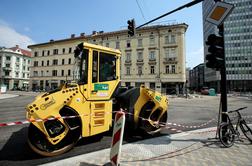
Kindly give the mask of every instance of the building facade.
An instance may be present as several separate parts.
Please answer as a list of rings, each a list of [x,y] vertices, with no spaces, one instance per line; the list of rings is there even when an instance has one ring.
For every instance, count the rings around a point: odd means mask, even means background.
[[[81,42],[87,42],[113,48],[119,49],[122,53],[121,60],[121,82],[122,86],[139,86],[143,84],[148,87],[164,93],[176,93],[183,92],[186,80],[185,71],[185,33],[188,26],[185,24],[176,24],[174,25],[161,25],[145,27],[138,30],[134,37],[130,37],[126,30],[117,31],[105,33],[103,31],[97,32],[94,31],[91,35],[86,35],[83,33],[79,36],[71,35],[71,38],[56,41],[52,40],[47,43],[43,43],[29,46],[32,51],[32,57],[31,80],[30,84],[32,89],[44,89],[48,86],[50,88],[54,88],[58,86],[66,80],[73,80],[74,60],[73,53],[75,46]]]
[[[229,16],[224,23],[224,29],[225,51],[226,61],[227,87],[229,91],[252,91],[252,36],[252,0],[224,0],[228,3],[234,4],[235,8]],[[203,1],[203,21],[204,37],[204,41],[206,41],[209,34],[218,34],[218,29],[213,25],[205,21],[206,16],[210,11],[215,3],[214,0],[209,0],[207,1]],[[205,78],[207,83],[209,87],[213,87],[219,91],[220,87],[220,76],[219,72],[206,68],[205,73]],[[207,48],[205,45],[204,50],[205,57],[207,53]]]
[[[205,66],[203,62],[202,64],[200,64],[196,66],[192,69],[189,72],[190,85],[190,89],[196,91],[200,91],[201,88],[205,86],[205,74],[204,69],[205,71]]]
[[[0,51],[0,81],[1,81],[0,85],[4,85],[8,87],[6,88],[9,90],[15,89],[14,90],[18,89],[23,90],[28,90],[29,81],[30,73],[31,56],[31,52],[27,50],[21,49],[17,44],[15,47],[9,48],[1,48]]]

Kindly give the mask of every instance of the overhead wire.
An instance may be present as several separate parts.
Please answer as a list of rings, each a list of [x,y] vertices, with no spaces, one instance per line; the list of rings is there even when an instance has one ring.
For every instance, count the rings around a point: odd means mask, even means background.
[[[137,5],[144,20],[145,21],[146,21],[143,11],[138,1],[139,0],[136,0]]]

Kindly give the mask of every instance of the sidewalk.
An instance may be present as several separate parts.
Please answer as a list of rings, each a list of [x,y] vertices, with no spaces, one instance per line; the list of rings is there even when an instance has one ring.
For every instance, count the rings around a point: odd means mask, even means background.
[[[176,134],[169,136],[163,136],[123,145],[121,155],[120,166],[138,166],[145,165],[158,166],[169,165],[173,166],[190,165],[195,166],[212,165],[225,166],[248,165],[252,165],[252,144],[246,139],[244,139],[244,142],[237,142],[230,148],[222,148],[218,140],[208,138],[215,138],[216,128],[209,128],[197,130]],[[44,166],[60,166],[64,165],[79,166],[88,166],[105,165],[109,165],[109,159],[110,149],[105,149],[103,150],[74,157],[50,163],[44,164]]]
[[[0,95],[0,100],[3,99],[11,98],[19,96],[20,95],[13,94],[9,94],[3,93],[1,94]]]

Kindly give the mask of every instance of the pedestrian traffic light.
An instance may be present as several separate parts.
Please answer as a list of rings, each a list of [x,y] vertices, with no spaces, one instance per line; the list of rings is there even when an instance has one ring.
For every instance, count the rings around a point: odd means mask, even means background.
[[[75,50],[74,51],[74,56],[75,58],[79,56],[81,52],[81,50],[82,52],[84,47],[83,43],[81,43],[77,45]]]
[[[223,66],[224,68],[224,57],[225,59],[224,50],[224,41],[223,37],[215,35],[216,34],[210,34],[205,44],[209,46],[208,49],[209,54],[206,55],[206,61],[207,59],[206,67],[211,68],[215,68],[213,69],[220,70]]]
[[[129,20],[128,20],[127,24],[128,22],[128,35],[133,36],[135,35],[135,20],[133,19]]]

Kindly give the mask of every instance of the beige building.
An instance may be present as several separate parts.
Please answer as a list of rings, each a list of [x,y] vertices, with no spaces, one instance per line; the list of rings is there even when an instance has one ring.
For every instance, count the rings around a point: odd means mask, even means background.
[[[39,89],[54,88],[58,86],[66,80],[73,80],[74,62],[74,57],[73,53],[76,45],[83,41],[118,49],[122,52],[121,63],[121,82],[122,86],[139,86],[142,84],[163,93],[176,93],[183,92],[186,80],[185,57],[185,33],[188,26],[185,24],[176,24],[174,25],[162,25],[150,26],[139,29],[134,37],[129,37],[126,30],[117,31],[105,33],[102,31],[98,32],[94,31],[91,35],[80,34],[80,36],[71,35],[71,37],[66,39],[56,41],[52,40],[49,42],[28,46],[32,51],[32,62],[30,88],[34,89]]]
[[[31,62],[31,52],[27,50],[25,50],[16,45],[15,47],[7,48],[0,48],[0,86],[6,86],[8,90],[13,90],[11,89],[18,90],[26,90],[28,89],[30,73],[30,69],[29,69]]]

